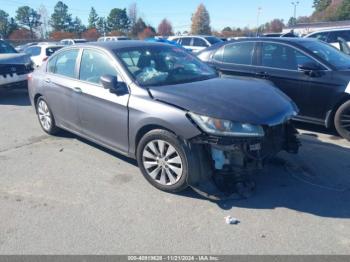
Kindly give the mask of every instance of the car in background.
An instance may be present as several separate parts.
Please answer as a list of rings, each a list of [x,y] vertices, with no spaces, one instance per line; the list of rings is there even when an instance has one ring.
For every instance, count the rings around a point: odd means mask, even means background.
[[[52,54],[63,47],[65,47],[63,45],[59,45],[54,43],[37,43],[39,44],[35,45],[29,47],[24,50],[24,54],[25,53],[30,56],[32,61],[33,61],[34,67],[38,67],[42,65],[42,63],[48,59]]]
[[[131,40],[131,39],[125,36],[105,36],[107,37],[102,37],[98,38],[97,42],[101,42],[116,41]]]
[[[60,41],[60,44],[67,46],[67,45],[70,46],[68,45],[73,45],[81,43],[85,43],[88,41],[85,39],[64,39]]]
[[[24,45],[19,45],[15,47],[16,51],[20,53],[22,52],[27,48],[33,45],[35,45],[38,43],[34,42],[30,42],[32,43],[22,44]]]
[[[339,41],[339,37],[340,38],[344,40],[349,44],[350,44],[350,28],[345,28],[341,29],[332,29],[322,30],[315,32],[309,34],[304,37],[307,38],[315,38],[322,41],[326,42],[334,46],[339,49],[341,48]]]
[[[182,46],[186,49],[190,50],[195,53],[196,53],[206,48],[224,41],[219,38],[214,36],[172,36],[168,38],[168,40],[176,42]]]
[[[33,72],[29,80],[29,92],[31,103],[35,107],[39,122],[45,132],[55,135],[60,129],[65,129],[103,146],[136,159],[145,178],[154,186],[163,191],[176,192],[184,190],[188,185],[197,186],[201,182],[211,180],[213,174],[222,173],[244,179],[249,172],[261,166],[266,159],[282,150],[295,154],[299,147],[292,124],[289,120],[298,112],[295,104],[286,96],[267,82],[254,80],[223,79],[218,77],[215,71],[187,51],[167,44],[138,41],[117,41],[115,42],[98,42],[67,47],[57,52],[41,67]]]
[[[328,44],[312,38],[253,38],[223,44],[210,48],[198,54],[199,58],[206,62],[224,75],[264,79],[273,83],[292,99],[300,109],[300,114],[294,119],[306,122],[324,125],[329,128],[335,126],[339,134],[350,141],[350,57]]]
[[[25,54],[17,52],[11,45],[4,41],[0,39],[0,88],[12,89],[17,88],[27,88],[27,77],[28,73],[32,72],[33,68],[32,63],[29,56]]]

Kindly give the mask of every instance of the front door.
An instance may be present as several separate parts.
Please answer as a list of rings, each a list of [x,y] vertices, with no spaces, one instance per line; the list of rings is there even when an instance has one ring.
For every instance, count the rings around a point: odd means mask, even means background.
[[[256,76],[269,80],[274,83],[274,85],[280,89],[296,103],[300,111],[300,116],[310,116],[310,103],[311,87],[310,82],[312,77],[304,72],[299,70],[297,66],[309,62],[315,62],[314,60],[305,54],[291,46],[278,43],[268,42],[263,42],[260,46],[260,56],[258,60],[258,66],[254,68]]]
[[[115,59],[106,53],[95,49],[84,49],[81,60],[79,77],[80,83],[79,87],[81,92],[78,104],[82,130],[81,132],[97,142],[101,142],[105,145],[124,152],[128,152],[128,110],[127,106],[129,97],[129,93],[119,96],[110,92],[110,90],[103,88],[100,82],[100,76],[107,75],[119,76],[115,66]],[[118,81],[122,81],[120,77]]]

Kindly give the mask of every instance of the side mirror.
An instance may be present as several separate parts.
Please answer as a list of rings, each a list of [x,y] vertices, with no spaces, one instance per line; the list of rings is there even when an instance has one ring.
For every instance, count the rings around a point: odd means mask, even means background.
[[[127,92],[127,88],[126,87],[123,83],[119,83],[118,80],[119,79],[115,76],[109,75],[103,75],[105,76],[101,76],[100,80],[104,88],[109,90],[110,92],[115,94],[119,96],[124,94]]]
[[[314,62],[306,62],[306,63],[299,65],[298,66],[298,70],[303,72],[308,75],[312,77],[315,77],[319,75],[319,71],[322,71],[322,69],[320,65]]]

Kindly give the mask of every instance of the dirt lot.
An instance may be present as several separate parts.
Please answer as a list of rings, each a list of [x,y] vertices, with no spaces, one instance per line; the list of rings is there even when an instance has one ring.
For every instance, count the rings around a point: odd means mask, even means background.
[[[253,196],[246,200],[215,203],[201,198],[191,190],[179,195],[166,194],[155,189],[143,178],[134,161],[66,133],[59,137],[49,137],[42,132],[25,92],[0,92],[0,254],[135,254],[136,250],[138,254],[326,254],[350,254],[350,143],[319,127],[299,124],[303,146],[299,155],[293,156],[283,154],[263,172],[254,177],[257,187]],[[227,225],[223,218],[230,214],[240,220],[239,225]]]

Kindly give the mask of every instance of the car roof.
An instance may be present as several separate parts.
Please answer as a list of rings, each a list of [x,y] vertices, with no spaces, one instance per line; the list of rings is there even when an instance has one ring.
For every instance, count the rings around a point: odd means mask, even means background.
[[[314,38],[310,38],[292,37],[253,37],[249,38],[244,38],[236,40],[225,41],[223,42],[217,43],[209,47],[202,51],[214,50],[221,47],[222,46],[227,45],[231,43],[250,42],[258,42],[260,41],[281,43],[285,43],[293,45],[298,45],[298,43],[307,42],[318,42],[319,40]]]
[[[85,47],[98,47],[103,48],[109,50],[121,49],[126,48],[142,47],[155,46],[161,46],[168,45],[168,44],[156,42],[151,42],[136,40],[126,40],[124,41],[116,41],[98,42],[94,42],[79,44],[78,44],[74,46]]]
[[[348,28],[333,28],[321,30],[316,31],[309,34],[307,36],[319,33],[329,32],[338,31],[350,31],[350,27],[346,27]]]

